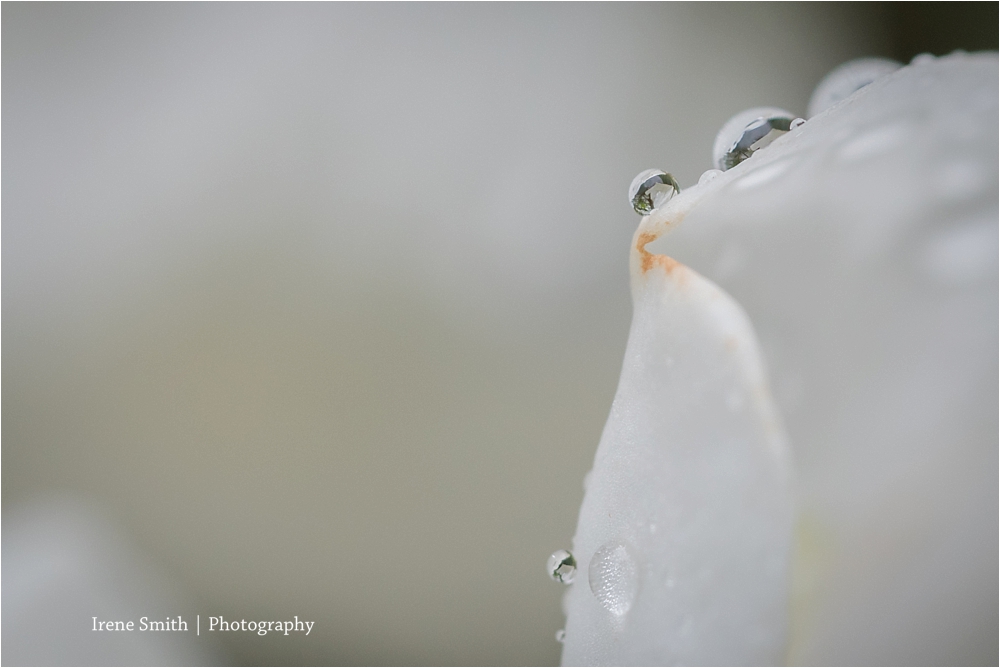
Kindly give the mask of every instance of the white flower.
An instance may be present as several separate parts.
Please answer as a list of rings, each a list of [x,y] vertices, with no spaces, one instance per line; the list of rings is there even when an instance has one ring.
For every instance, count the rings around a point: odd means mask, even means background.
[[[818,115],[725,173],[683,192],[643,219],[634,239],[631,264],[634,316],[620,384],[595,460],[572,549],[582,573],[594,572],[595,552],[618,548],[630,561],[617,577],[579,578],[566,594],[567,623],[563,659],[566,664],[957,663],[995,649],[997,592],[997,55],[957,55],[926,60],[889,74]],[[609,581],[632,594],[627,606],[602,606]]]

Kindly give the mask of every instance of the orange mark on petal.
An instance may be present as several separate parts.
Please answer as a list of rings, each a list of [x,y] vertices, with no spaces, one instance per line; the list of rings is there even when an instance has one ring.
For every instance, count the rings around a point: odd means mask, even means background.
[[[645,249],[646,245],[657,239],[659,235],[647,232],[643,232],[639,236],[636,243],[636,249],[640,256],[640,262],[641,270],[644,274],[655,266],[660,266],[665,272],[669,274],[682,265],[672,258],[666,255],[652,254]]]

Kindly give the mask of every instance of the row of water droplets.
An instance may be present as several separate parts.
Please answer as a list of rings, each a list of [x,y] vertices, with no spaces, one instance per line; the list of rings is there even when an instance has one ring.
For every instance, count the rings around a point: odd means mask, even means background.
[[[715,168],[702,173],[698,183],[703,183],[736,166],[786,133],[804,124],[806,120],[785,110],[774,107],[759,107],[740,112],[725,123],[717,135],[713,147],[713,163]],[[828,109],[879,78],[901,68],[900,62],[878,58],[863,58],[846,63],[834,69],[819,83],[809,102],[808,114],[810,118]],[[664,204],[680,191],[680,187],[672,175],[659,169],[650,169],[642,172],[633,179],[629,189],[629,200],[634,210],[641,215],[647,215]]]

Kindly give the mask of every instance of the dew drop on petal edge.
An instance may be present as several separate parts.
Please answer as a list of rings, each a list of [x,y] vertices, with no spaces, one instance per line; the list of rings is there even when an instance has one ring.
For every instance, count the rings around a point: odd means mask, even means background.
[[[709,169],[702,173],[702,174],[699,178],[698,183],[701,184],[706,183],[714,179],[723,173],[721,170],[715,169]]]
[[[547,562],[547,571],[551,579],[568,585],[572,583],[575,577],[577,566],[575,559],[569,551],[565,550],[558,550],[551,555]]]
[[[672,175],[657,169],[648,169],[637,175],[633,180],[629,189],[629,201],[636,213],[646,215],[670,200],[674,195],[680,191],[680,187]]]
[[[735,115],[726,122],[717,134],[713,147],[713,163],[716,168],[724,171],[734,167],[790,130],[797,117],[788,111],[773,107],[760,107],[746,110]]]

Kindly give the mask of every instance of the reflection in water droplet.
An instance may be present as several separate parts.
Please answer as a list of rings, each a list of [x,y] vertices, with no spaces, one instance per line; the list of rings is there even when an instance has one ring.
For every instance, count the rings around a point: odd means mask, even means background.
[[[564,629],[561,629],[556,632],[555,637],[556,641],[560,643],[565,643],[565,637],[566,633]]]
[[[558,550],[551,555],[547,562],[547,570],[550,577],[554,580],[568,585],[572,583],[575,577],[577,566],[575,559],[569,551],[563,550]]]
[[[767,146],[777,138],[791,129],[791,123],[796,119],[796,115],[779,108],[762,107],[746,110],[735,115],[727,121],[717,135],[713,148],[713,162],[716,168],[724,171],[732,168],[748,158],[755,152]]]
[[[629,189],[629,200],[635,211],[641,215],[647,215],[665,203],[681,190],[673,176],[658,169],[650,169],[642,172],[633,179]]]
[[[590,589],[603,606],[613,614],[619,616],[624,615],[630,609],[638,589],[638,569],[629,547],[622,543],[610,543],[603,546],[596,552],[591,560],[588,574]]]
[[[862,58],[847,62],[835,68],[822,79],[811,96],[807,112],[810,118],[828,109],[878,79],[899,69],[902,65],[894,60],[879,58]]]
[[[699,178],[698,184],[706,183],[712,180],[723,173],[721,170],[715,169],[709,169],[702,173],[702,174]]]

